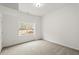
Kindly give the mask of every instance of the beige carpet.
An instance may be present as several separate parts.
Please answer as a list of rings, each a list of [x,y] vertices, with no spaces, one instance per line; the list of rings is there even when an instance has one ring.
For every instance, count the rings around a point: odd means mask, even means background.
[[[5,48],[3,49],[1,54],[4,55],[75,55],[79,54],[79,51],[74,50],[66,47],[61,46],[57,44],[53,43],[43,40],[36,40],[38,41],[34,41],[22,44],[11,47]]]

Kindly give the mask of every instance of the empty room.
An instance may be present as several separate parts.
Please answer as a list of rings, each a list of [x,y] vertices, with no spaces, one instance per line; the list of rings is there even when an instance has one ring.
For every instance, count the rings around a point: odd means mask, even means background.
[[[0,3],[0,55],[79,55],[79,3]]]

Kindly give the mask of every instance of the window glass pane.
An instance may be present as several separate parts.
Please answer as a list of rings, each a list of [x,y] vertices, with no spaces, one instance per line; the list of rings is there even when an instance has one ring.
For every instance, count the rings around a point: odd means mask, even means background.
[[[18,31],[18,35],[22,35],[31,34],[35,34],[35,24],[28,23],[30,24],[21,24],[21,26],[20,26]]]

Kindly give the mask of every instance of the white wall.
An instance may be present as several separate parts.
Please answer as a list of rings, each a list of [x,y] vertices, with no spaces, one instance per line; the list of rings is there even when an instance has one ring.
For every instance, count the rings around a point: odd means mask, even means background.
[[[10,45],[18,44],[18,43],[26,42],[31,40],[37,40],[37,39],[41,39],[43,37],[41,36],[41,28],[40,27],[41,27],[40,21],[41,22],[41,17],[38,17],[38,16],[33,16],[28,14],[25,14],[21,12],[12,9],[6,8],[6,7],[4,8],[2,6],[3,10],[1,8],[2,14],[3,14],[2,28],[3,30],[2,30],[2,33],[3,33],[2,38],[4,39],[2,40],[2,45],[3,47],[10,46]],[[18,36],[17,33],[18,32],[18,28],[21,22],[25,22],[25,23],[35,23],[36,24],[36,35],[29,35],[29,36]],[[4,9],[5,9],[5,10]]]
[[[2,17],[0,13],[0,51],[1,53],[2,45],[2,33],[1,35],[2,31],[2,25],[1,27]]]
[[[69,47],[76,49],[78,49],[79,51],[79,7],[77,6],[72,7],[74,6],[68,6],[70,7],[65,7],[61,9],[54,12],[52,12],[43,17],[43,35],[44,39],[49,41],[63,45]]]

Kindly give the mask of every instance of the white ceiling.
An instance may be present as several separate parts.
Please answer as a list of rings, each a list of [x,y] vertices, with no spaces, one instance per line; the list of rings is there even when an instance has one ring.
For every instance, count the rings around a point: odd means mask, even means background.
[[[17,10],[21,11],[25,13],[27,13],[38,16],[43,16],[47,14],[55,11],[66,6],[79,6],[79,3],[43,3],[43,6],[42,6],[38,8],[37,8],[32,4],[34,3],[18,3],[20,4],[16,3],[3,3],[1,4],[0,2],[0,5],[5,6],[11,8],[13,8]]]
[[[44,3],[43,6],[42,6],[38,8],[33,5],[33,3],[26,3],[28,4],[24,3],[20,3],[22,4],[19,4],[19,9],[20,11],[25,12],[30,14],[39,16],[43,16],[48,13],[52,11],[54,11],[58,9],[63,7],[65,4],[61,4],[49,3]]]
[[[34,15],[38,16],[42,16],[46,15],[46,14],[51,12],[52,10],[52,12],[57,10],[66,6],[72,6],[79,5],[79,4],[75,3],[44,3],[43,6],[42,6],[38,8],[37,8],[32,4],[34,3],[20,3],[19,5],[19,9],[20,11],[28,13]]]

